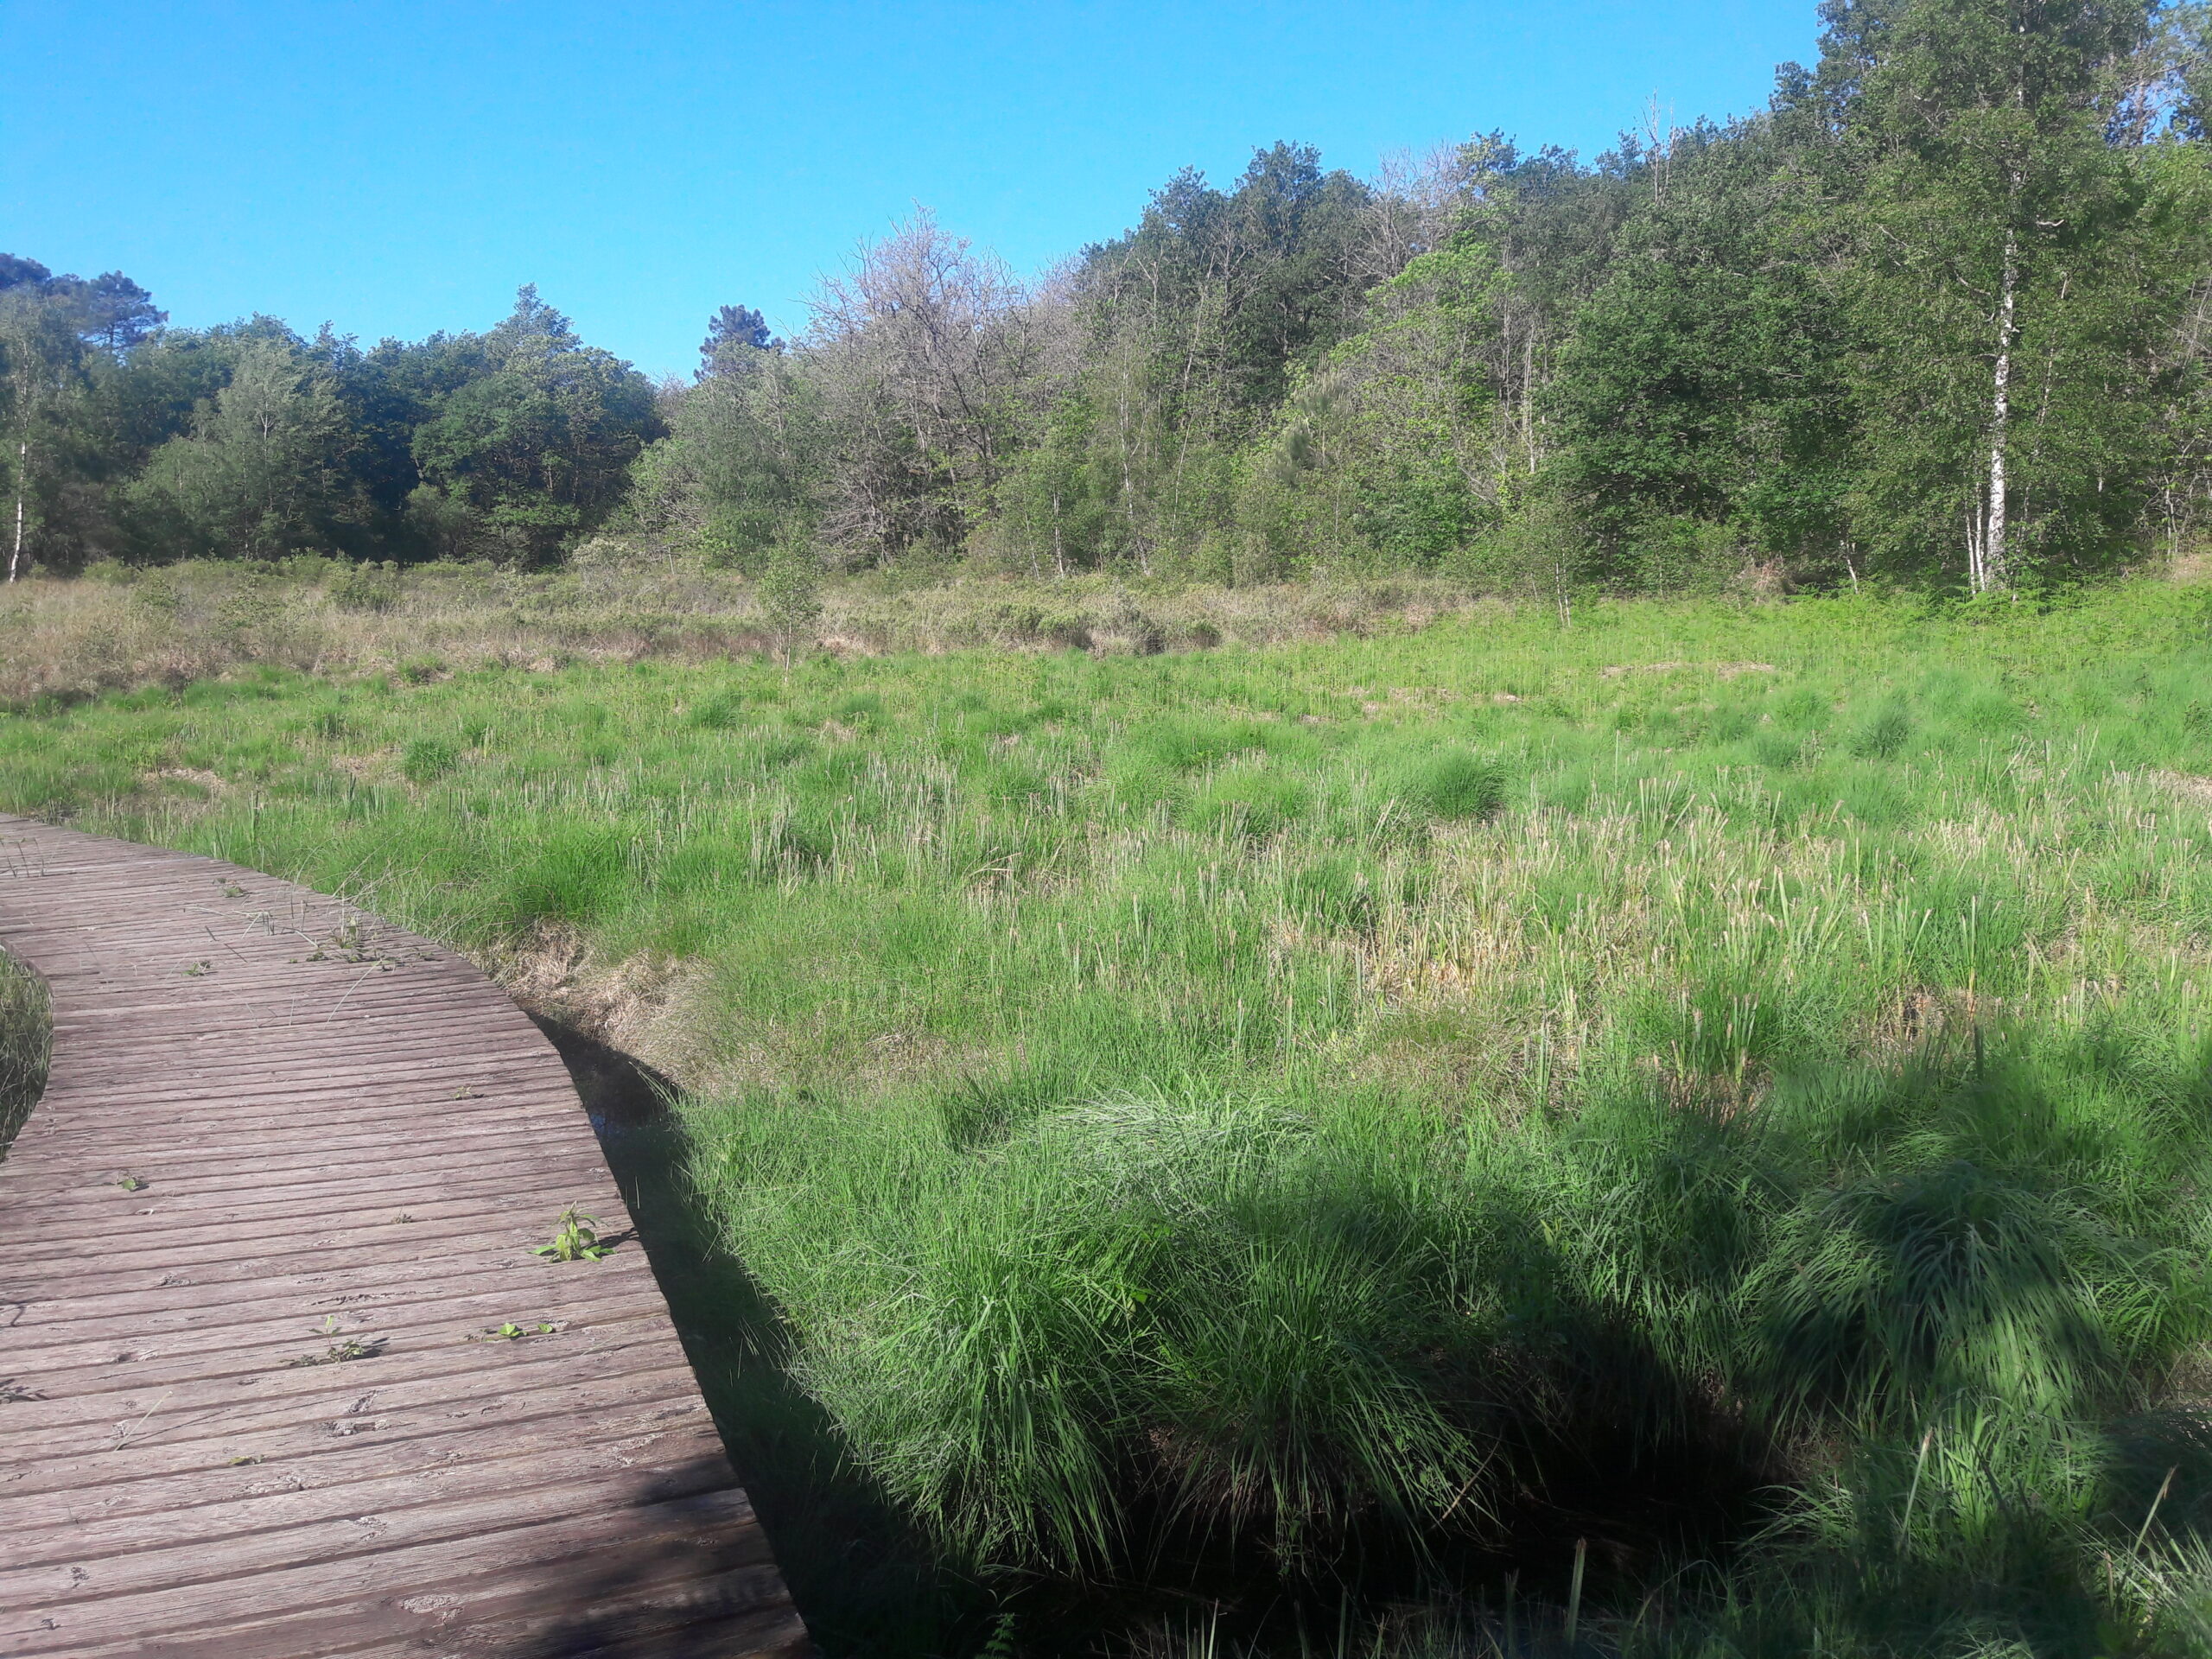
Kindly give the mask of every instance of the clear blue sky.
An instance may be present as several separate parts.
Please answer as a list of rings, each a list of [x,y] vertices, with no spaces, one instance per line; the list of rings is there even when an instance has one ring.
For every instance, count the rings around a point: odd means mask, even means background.
[[[1336,5],[493,3],[297,0],[154,5],[117,0],[0,0],[0,248],[83,274],[118,268],[149,286],[178,325],[199,326],[264,310],[309,332],[326,319],[365,340],[490,325],[524,281],[575,318],[582,334],[656,373],[690,368],[708,313],[725,301],[757,305],[785,331],[801,326],[814,275],[918,203],[1027,270],[1134,223],[1149,190],[1185,163],[1229,181],[1256,146],[1283,137],[1319,145],[1325,162],[1368,174],[1383,153],[1490,130],[1595,154],[1656,97],[1681,119],[1745,112],[1764,103],[1777,62],[1814,55],[1814,0],[1586,0]]]

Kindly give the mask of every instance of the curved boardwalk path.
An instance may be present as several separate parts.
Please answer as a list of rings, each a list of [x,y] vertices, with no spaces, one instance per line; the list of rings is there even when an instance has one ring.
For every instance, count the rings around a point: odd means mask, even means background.
[[[531,1255],[573,1202],[620,1234],[629,1220],[561,1060],[529,1020],[467,962],[323,896],[233,866],[0,817],[0,943],[49,981],[56,1035],[49,1084],[0,1174],[0,1655],[492,1657],[804,1654],[806,1637],[703,1404],[650,1268],[634,1240],[601,1261],[556,1265]],[[482,1335],[508,1322],[534,1328],[518,1339]]]

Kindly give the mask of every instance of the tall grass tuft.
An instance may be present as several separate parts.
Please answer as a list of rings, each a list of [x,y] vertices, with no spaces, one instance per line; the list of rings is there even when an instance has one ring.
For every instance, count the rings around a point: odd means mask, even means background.
[[[0,1158],[3,1156],[45,1087],[50,1041],[50,1020],[45,983],[41,978],[0,951]]]

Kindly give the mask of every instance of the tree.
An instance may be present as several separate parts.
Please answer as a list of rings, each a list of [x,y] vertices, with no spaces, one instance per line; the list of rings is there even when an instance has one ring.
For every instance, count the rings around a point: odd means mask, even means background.
[[[628,512],[639,529],[689,538],[713,563],[753,571],[778,547],[810,543],[825,513],[828,471],[834,439],[826,428],[823,389],[790,358],[772,347],[725,346],[716,372],[686,391],[671,413],[669,436],[648,447],[635,468]]]
[[[156,449],[136,489],[141,501],[187,545],[211,553],[267,559],[327,542],[327,518],[340,483],[339,456],[346,423],[329,378],[283,344],[259,340],[240,353],[227,385],[195,412],[190,431]]]
[[[119,359],[167,321],[168,314],[154,307],[150,293],[119,271],[107,272],[82,284],[80,333],[110,356]]]
[[[1316,372],[1301,377],[1249,459],[1238,505],[1243,573],[1280,575],[1335,563],[1375,560],[1417,567],[1433,566],[1498,523],[1518,493],[1523,477],[1522,433],[1507,392],[1519,364],[1499,326],[1516,287],[1491,244],[1470,230],[1419,256],[1367,297],[1368,327],[1332,351]]]
[[[59,447],[65,431],[64,408],[85,385],[80,284],[73,278],[55,279],[42,264],[10,255],[0,255],[0,360],[4,360],[7,410],[13,444],[13,514],[6,580],[15,582],[24,571],[32,534],[37,526],[32,503],[54,483],[51,467],[41,479],[34,459],[46,457]]]
[[[1663,161],[1644,161],[1650,192],[1616,233],[1607,270],[1574,314],[1547,402],[1563,442],[1556,473],[1610,546],[1618,582],[1665,586],[1681,580],[1681,550],[1692,543],[1725,543],[1724,526],[1770,553],[1827,562],[1850,558],[1842,501],[1848,478],[1848,334],[1846,312],[1824,279],[1823,221],[1788,135],[1764,117],[1720,129],[1705,126],[1668,133]]]
[[[1266,423],[1291,385],[1357,326],[1360,296],[1434,230],[1433,217],[1416,203],[1394,201],[1378,213],[1374,192],[1341,171],[1324,171],[1312,147],[1280,143],[1256,151],[1232,191],[1215,189],[1197,169],[1184,168],[1153,194],[1137,226],[1116,239],[1086,249],[1068,284],[1086,359],[1083,394],[1093,400],[1099,473],[1112,478],[1113,545],[1148,570],[1158,551],[1189,559],[1224,536],[1234,517],[1240,450]]]
[[[1007,536],[1014,556],[1026,555],[1033,574],[1040,575],[1046,558],[1058,576],[1100,564],[1107,546],[1112,479],[1099,467],[1100,454],[1096,443],[1097,411],[1092,401],[1071,388],[1041,413],[1021,449],[999,482],[993,505],[996,520]]]
[[[2008,587],[2027,566],[2094,565],[2124,537],[2140,505],[2136,433],[2096,437],[2093,405],[2126,421],[2152,403],[2144,382],[2161,308],[2133,293],[2145,251],[2143,183],[2107,131],[2108,67],[2132,55],[2149,35],[2150,5],[2100,0],[1828,0],[1821,64],[1806,94],[1835,135],[1834,170],[1852,193],[1857,248],[1849,296],[1868,341],[1857,375],[1864,442],[1853,513],[1877,549],[1894,561],[1925,564],[1962,528],[1967,583],[1976,592]]]
[[[575,538],[602,523],[621,502],[632,461],[664,430],[651,383],[626,361],[582,344],[566,319],[525,285],[511,315],[481,340],[480,352],[490,370],[447,392],[413,434],[410,451],[423,481],[410,503],[416,523],[431,524],[448,551],[487,555],[525,564],[548,563]]]
[[[782,649],[787,679],[797,653],[823,613],[819,590],[822,570],[818,557],[808,543],[786,540],[772,549],[758,579],[757,594],[763,617]]]
[[[1047,348],[1049,315],[999,260],[944,232],[925,210],[861,251],[845,272],[826,277],[812,303],[814,317],[806,344],[840,440],[830,460],[834,499],[823,526],[829,537],[861,556],[887,563],[918,543],[955,549],[985,511],[1045,384],[1039,373]]]
[[[333,525],[334,539],[346,551],[365,556],[419,558],[442,551],[465,552],[469,514],[463,505],[444,520],[415,499],[424,481],[413,449],[416,435],[460,389],[493,372],[496,366],[482,334],[438,332],[416,342],[386,339],[367,349],[327,329],[305,348],[327,367],[349,430],[344,461],[353,499],[346,518]],[[459,524],[458,536],[445,533]]]
[[[773,337],[763,314],[742,305],[724,305],[709,319],[709,332],[700,348],[702,365],[695,378],[702,380],[722,372],[721,360],[724,351],[781,351],[784,343]]]

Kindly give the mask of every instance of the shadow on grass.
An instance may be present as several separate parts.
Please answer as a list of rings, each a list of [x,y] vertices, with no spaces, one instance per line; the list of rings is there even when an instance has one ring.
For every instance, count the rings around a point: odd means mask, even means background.
[[[945,1659],[976,1649],[995,1624],[991,1595],[944,1567],[898,1519],[849,1457],[832,1422],[791,1379],[789,1340],[773,1308],[740,1265],[716,1246],[714,1218],[698,1205],[683,1175],[684,1139],[669,1104],[675,1085],[634,1059],[573,1029],[541,1019],[537,1021],[566,1063],[632,1217],[707,1402],[813,1639],[828,1659]]]
[[[1542,1478],[1503,1520],[1503,1545],[1434,1539],[1435,1553],[1416,1552],[1389,1525],[1351,1528],[1337,1555],[1309,1576],[1284,1576],[1263,1550],[1186,1527],[1131,1492],[1132,1533],[1156,1542],[1128,1578],[1077,1583],[1013,1575],[985,1586],[933,1555],[856,1465],[833,1422],[793,1380],[791,1339],[771,1302],[717,1241],[716,1222],[689,1187],[672,1084],[620,1052],[541,1019],[569,1068],[631,1211],[696,1375],[812,1638],[829,1659],[961,1659],[1018,1637],[1021,1653],[1084,1654],[1125,1649],[1131,1631],[1197,1622],[1215,1630],[1225,1654],[1249,1642],[1276,1652],[1332,1652],[1379,1611],[1445,1597],[1464,1608],[1488,1608],[1517,1582],[1527,1621],[1567,1597],[1579,1546],[1588,1549],[1592,1597],[1637,1597],[1668,1561],[1706,1559],[1759,1516],[1767,1475],[1723,1425],[1656,1442],[1639,1432],[1631,1409],[1573,1440],[1523,1449]],[[1650,1355],[1614,1355],[1631,1373],[1658,1375]]]

